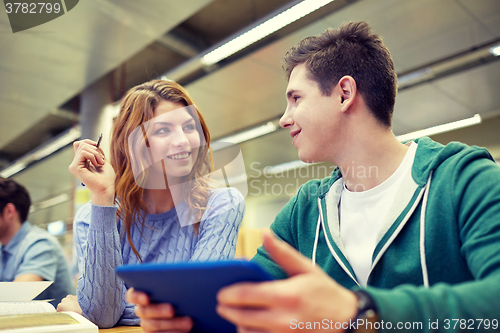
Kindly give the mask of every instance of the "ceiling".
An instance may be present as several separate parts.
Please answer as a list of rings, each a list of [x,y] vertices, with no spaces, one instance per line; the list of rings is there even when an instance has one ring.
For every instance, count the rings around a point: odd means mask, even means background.
[[[488,147],[496,159],[500,158],[500,57],[475,57],[483,45],[500,44],[500,1],[496,0],[337,0],[214,66],[200,69],[194,73],[180,78],[202,112],[214,138],[220,138],[232,133],[271,121],[276,121],[285,109],[284,93],[286,85],[279,60],[289,48],[303,38],[353,20],[366,20],[372,27],[373,31],[381,35],[392,54],[401,85],[395,108],[393,130],[397,135],[481,114],[483,118],[483,124],[435,136],[440,142],[459,141]],[[42,25],[22,32],[12,33],[6,13],[0,10],[0,157],[0,169],[79,122],[82,90],[106,76],[112,75],[116,83],[110,95],[110,101],[119,99],[128,88],[186,65],[189,60],[283,6],[290,5],[287,0],[146,0],[85,0],[61,17]],[[30,215],[30,220],[40,225],[59,220],[70,222],[74,212],[72,202],[76,181],[67,169],[72,159],[72,148],[68,146],[11,177],[27,187],[36,205],[52,198],[60,198],[60,203],[47,208],[39,208]],[[297,155],[287,131],[278,131],[240,144],[247,172],[254,161],[260,168],[297,160]],[[431,67],[435,74],[403,86],[401,77]]]

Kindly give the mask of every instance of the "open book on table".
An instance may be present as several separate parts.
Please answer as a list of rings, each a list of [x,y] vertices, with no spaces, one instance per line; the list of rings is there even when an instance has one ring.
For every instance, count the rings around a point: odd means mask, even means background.
[[[45,301],[33,301],[31,300],[48,287],[53,282],[47,281],[41,281],[37,282],[0,282],[0,333],[50,333],[54,332],[89,333],[98,333],[98,327],[80,315],[74,312],[57,312],[53,305]]]

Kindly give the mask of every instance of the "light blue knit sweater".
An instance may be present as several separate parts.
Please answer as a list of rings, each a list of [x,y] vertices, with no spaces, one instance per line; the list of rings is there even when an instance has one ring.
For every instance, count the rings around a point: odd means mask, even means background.
[[[135,306],[125,301],[126,285],[115,275],[115,268],[123,264],[135,264],[140,262],[133,252],[125,236],[121,221],[116,222],[116,207],[95,206],[90,202],[79,209],[74,219],[74,236],[79,262],[80,275],[77,290],[78,301],[84,316],[102,328],[112,327],[116,325],[140,325],[140,320],[134,313]],[[213,191],[208,201],[207,208],[201,220],[198,234],[194,234],[193,225],[182,226],[179,222],[186,218],[189,208],[187,203],[183,202],[168,212],[156,215],[150,214],[146,215],[145,227],[138,228],[131,226],[132,239],[144,262],[159,262],[201,261],[229,259],[234,257],[238,232],[245,209],[245,204],[241,193],[235,189],[222,188]]]

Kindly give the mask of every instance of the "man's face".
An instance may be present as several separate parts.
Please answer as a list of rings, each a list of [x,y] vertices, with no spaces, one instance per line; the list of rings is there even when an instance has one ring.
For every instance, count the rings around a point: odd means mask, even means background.
[[[8,223],[5,219],[4,217],[4,213],[5,207],[3,211],[2,209],[0,212],[0,239],[1,239],[8,233],[9,227]]]
[[[310,163],[314,162],[331,161],[333,144],[339,132],[337,116],[339,112],[338,101],[341,98],[334,93],[329,96],[323,96],[317,83],[308,77],[308,67],[304,64],[299,64],[292,71],[286,91],[287,107],[284,114],[280,120],[280,126],[289,130],[293,140],[292,144],[297,148],[299,157],[302,161]]]

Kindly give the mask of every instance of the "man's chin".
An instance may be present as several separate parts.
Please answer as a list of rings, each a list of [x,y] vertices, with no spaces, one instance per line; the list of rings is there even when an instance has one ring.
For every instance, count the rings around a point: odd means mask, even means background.
[[[304,155],[299,153],[298,158],[299,156],[299,158],[302,162],[310,164],[311,163],[316,163],[318,162],[314,160],[313,157],[305,155],[304,153]]]

